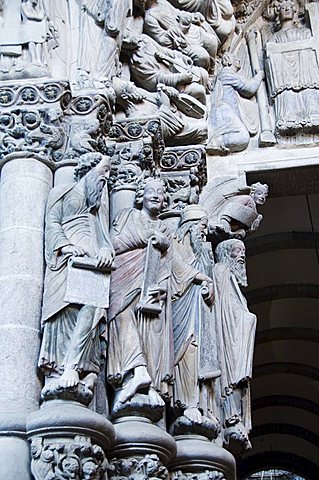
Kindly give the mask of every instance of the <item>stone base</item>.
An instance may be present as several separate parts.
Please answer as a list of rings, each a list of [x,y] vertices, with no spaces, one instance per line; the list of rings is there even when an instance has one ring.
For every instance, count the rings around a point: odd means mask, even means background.
[[[227,451],[213,443],[203,436],[197,435],[184,435],[182,436],[176,436],[177,452],[175,457],[170,463],[169,467],[171,474],[171,478],[175,480],[187,480],[192,479],[196,480],[200,476],[201,480],[236,480],[236,465],[234,457]]]
[[[111,480],[125,477],[134,479],[136,475],[142,475],[144,479],[153,478],[165,479],[168,475],[167,464],[174,456],[176,452],[176,446],[175,441],[171,435],[161,428],[155,425],[148,419],[141,417],[124,417],[117,420],[114,426],[116,434],[116,441],[111,452],[113,457],[108,468],[108,475]]]

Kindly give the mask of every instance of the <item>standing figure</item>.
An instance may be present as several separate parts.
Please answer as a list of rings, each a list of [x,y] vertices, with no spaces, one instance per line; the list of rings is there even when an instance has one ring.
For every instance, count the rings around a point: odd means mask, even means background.
[[[53,189],[49,196],[46,214],[45,239],[45,256],[47,268],[45,278],[42,315],[43,329],[43,336],[39,360],[39,365],[46,378],[46,385],[52,380],[60,391],[76,387],[80,381],[92,390],[105,353],[105,328],[106,310],[89,303],[88,299],[81,301],[87,290],[85,277],[80,289],[78,301],[67,299],[72,263],[84,263],[82,272],[85,276],[85,264],[103,278],[105,269],[110,269],[114,254],[108,230],[108,211],[106,183],[106,175],[109,170],[109,158],[97,153],[88,153],[81,157],[75,171],[76,183],[70,186],[62,185]]]
[[[242,241],[235,239],[231,239],[219,243],[215,251],[215,257],[216,263],[213,270],[213,275],[215,298],[215,303],[213,309],[216,327],[216,338],[218,349],[218,363],[221,371],[221,375],[217,382],[220,388],[219,394],[220,398],[219,403],[223,420],[224,428],[239,424],[248,433],[251,428],[249,386],[252,375],[252,367],[256,321],[256,317],[248,310],[246,300],[239,287],[247,287],[245,259],[245,247]]]
[[[211,109],[209,125],[209,136],[207,149],[211,153],[216,153],[225,154],[244,150],[248,146],[250,139],[250,135],[248,130],[241,117],[239,106],[239,100],[238,95],[245,98],[251,98],[255,95],[259,88],[264,75],[263,71],[259,71],[252,79],[244,79],[238,72],[241,67],[240,60],[229,53],[225,53],[222,58],[222,68],[217,76],[217,80],[215,88],[211,95]]]
[[[167,393],[168,389],[167,383],[172,378],[171,329],[170,325],[171,321],[168,288],[171,271],[170,231],[158,217],[165,204],[165,190],[161,179],[150,178],[137,190],[135,203],[137,208],[123,209],[113,222],[112,239],[116,254],[115,264],[116,268],[111,281],[111,296],[109,314],[109,338],[108,379],[116,388],[113,412],[119,410],[138,393],[146,394],[152,405],[162,407],[163,403],[157,392]]]
[[[292,135],[298,132],[319,132],[319,88],[318,79],[319,73],[318,56],[312,42],[312,33],[309,28],[297,26],[294,21],[295,14],[297,10],[294,0],[284,0],[279,2],[277,11],[280,29],[273,34],[266,46],[269,90],[274,101],[276,120],[276,132],[279,136]]]
[[[174,347],[175,379],[174,388],[174,401],[181,404],[184,410],[183,415],[193,422],[201,423],[202,419],[201,410],[204,416],[211,418],[214,407],[214,390],[213,386],[215,377],[214,372],[216,364],[216,350],[215,327],[212,321],[210,308],[213,302],[214,297],[212,277],[212,269],[213,259],[210,253],[210,245],[204,241],[207,230],[208,217],[205,211],[200,205],[189,205],[182,210],[180,223],[173,242],[173,260],[172,283],[173,302],[172,304]]]

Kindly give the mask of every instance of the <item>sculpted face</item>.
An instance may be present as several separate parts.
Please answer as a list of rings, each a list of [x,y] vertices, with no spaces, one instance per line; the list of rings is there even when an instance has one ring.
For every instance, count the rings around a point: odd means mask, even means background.
[[[235,260],[236,263],[239,263],[244,264],[245,262],[246,255],[245,254],[245,247],[243,243],[239,242],[232,247],[231,254],[230,253],[231,258]]]
[[[279,12],[279,20],[282,21],[293,20],[295,11],[294,6],[294,4],[290,1],[286,1],[281,4]]]
[[[197,225],[198,229],[200,232],[202,239],[205,239],[206,236],[208,232],[207,233],[208,219],[205,217],[199,221]]]
[[[256,204],[259,205],[263,205],[265,202],[267,198],[268,194],[268,189],[264,187],[258,187],[251,195],[251,196]]]
[[[150,181],[146,184],[144,191],[143,198],[143,209],[144,209],[154,214],[158,214],[161,210],[163,206],[164,200],[164,190],[162,182],[156,180]]]

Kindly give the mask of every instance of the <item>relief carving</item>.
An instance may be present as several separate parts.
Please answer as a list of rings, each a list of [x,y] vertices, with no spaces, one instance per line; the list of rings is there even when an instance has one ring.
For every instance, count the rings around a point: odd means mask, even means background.
[[[275,130],[279,142],[309,143],[318,142],[319,120],[319,90],[318,79],[319,75],[318,54],[318,41],[317,32],[312,30],[306,25],[299,25],[295,22],[298,11],[298,4],[293,0],[284,0],[275,6],[275,14],[279,30],[272,34],[266,44],[267,68],[267,74],[270,95],[274,103],[276,122]],[[318,14],[317,6],[310,4],[308,8],[310,19]]]

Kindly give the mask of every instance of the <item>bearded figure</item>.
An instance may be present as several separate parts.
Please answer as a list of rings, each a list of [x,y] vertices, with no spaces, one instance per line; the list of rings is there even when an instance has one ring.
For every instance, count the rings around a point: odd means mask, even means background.
[[[173,321],[175,374],[174,395],[174,402],[182,406],[184,416],[196,423],[202,423],[201,411],[205,417],[212,418],[212,413],[215,409],[214,404],[213,386],[215,377],[213,370],[216,363],[215,336],[214,326],[211,321],[210,310],[214,298],[212,277],[212,269],[213,259],[210,253],[210,245],[205,240],[208,219],[206,213],[200,205],[191,205],[186,207],[181,214],[180,224],[175,236],[173,244],[173,268],[172,279],[173,301],[172,305]]]
[[[241,424],[247,433],[251,429],[249,384],[252,374],[253,353],[256,324],[256,317],[248,309],[246,300],[239,287],[247,287],[245,259],[245,246],[241,240],[232,239],[221,242],[216,248],[215,253],[216,263],[213,270],[213,275],[215,298],[215,303],[213,309],[215,319],[218,350],[218,360],[221,376],[218,380],[219,387],[220,405],[223,419],[224,427]]]
[[[114,254],[108,230],[108,207],[106,183],[106,176],[109,169],[109,158],[97,153],[89,153],[82,156],[75,171],[76,183],[70,186],[62,185],[53,189],[50,193],[47,204],[45,234],[45,248],[46,270],[42,313],[43,335],[39,361],[39,365],[46,378],[44,391],[48,385],[55,385],[60,392],[70,389],[75,389],[80,382],[92,391],[105,354],[105,330],[106,310],[87,300],[70,301],[67,294],[70,277],[70,263],[88,262],[90,269],[103,276],[111,266]],[[81,285],[84,294],[86,289],[86,285]]]

